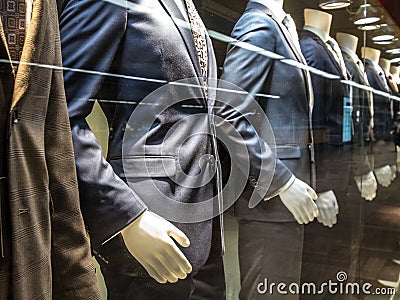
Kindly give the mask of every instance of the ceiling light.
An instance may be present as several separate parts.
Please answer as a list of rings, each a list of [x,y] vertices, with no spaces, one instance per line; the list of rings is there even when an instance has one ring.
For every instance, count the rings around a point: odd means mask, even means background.
[[[391,40],[386,40],[388,41],[374,41],[375,44],[380,45],[389,45],[393,43],[395,41]]]
[[[391,62],[392,64],[397,63],[399,63],[400,62],[400,58],[394,58],[396,59],[392,59]]]
[[[320,8],[323,9],[327,10],[338,9],[343,8],[348,6],[353,2],[350,0],[320,0],[319,3]]]
[[[395,37],[395,36],[392,29],[391,29],[389,25],[385,24],[381,24],[380,28],[374,32],[374,36],[372,38],[373,41],[376,42],[392,41]]]
[[[375,23],[381,20],[382,16],[381,12],[376,8],[372,6],[369,4],[364,4],[359,7],[359,8],[352,19],[355,25],[366,25],[370,24]]]
[[[386,53],[393,55],[397,55],[400,54],[400,48],[392,48],[394,49],[390,49],[386,50]]]
[[[380,28],[380,25],[378,24],[374,24],[376,25],[364,25],[356,27],[359,29],[357,30],[367,31],[376,30]]]

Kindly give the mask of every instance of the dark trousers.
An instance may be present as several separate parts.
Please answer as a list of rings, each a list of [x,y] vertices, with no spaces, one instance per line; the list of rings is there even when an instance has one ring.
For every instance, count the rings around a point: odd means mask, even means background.
[[[284,283],[288,285],[300,282],[302,257],[303,237],[304,227],[294,222],[264,222],[248,220],[239,220],[239,258],[241,278],[241,288],[239,296],[240,300],[275,299],[298,299],[298,295],[292,295],[289,293],[286,295],[278,293],[275,286],[273,291],[266,290],[266,285]]]
[[[337,277],[339,273],[345,272],[348,278],[346,282],[358,282],[359,264],[359,254],[360,242],[362,234],[362,210],[364,205],[370,204],[359,196],[360,194],[353,180],[347,192],[335,192],[339,206],[339,213],[337,219],[337,224],[332,228],[325,227],[321,224],[315,221],[311,224],[306,225],[304,242],[302,274],[301,278],[303,283],[314,283],[318,287],[330,280],[335,283],[338,283]],[[344,300],[353,299],[351,295],[338,294],[332,294],[326,287],[323,293],[316,295],[302,294],[300,300],[316,299],[314,300],[325,299],[323,300],[331,299]]]
[[[220,232],[218,222],[214,224],[211,248],[209,256],[205,264],[200,268],[196,274],[189,274],[187,278],[174,283],[159,284],[153,278],[149,277],[145,271],[139,274],[130,272],[129,262],[133,262],[134,259],[126,250],[120,253],[120,262],[106,263],[99,258],[99,261],[105,281],[109,300],[198,300],[225,300],[225,281],[222,256]]]

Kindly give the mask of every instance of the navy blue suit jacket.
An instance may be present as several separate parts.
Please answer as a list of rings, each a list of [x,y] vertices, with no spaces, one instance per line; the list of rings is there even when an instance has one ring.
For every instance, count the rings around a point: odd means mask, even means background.
[[[373,131],[375,140],[373,145],[374,161],[374,168],[378,168],[387,165],[392,165],[396,164],[396,148],[392,136],[390,132],[393,126],[394,120],[392,114],[392,108],[391,110],[392,100],[388,97],[375,93],[373,94],[374,110],[374,126]],[[375,89],[389,94],[390,90],[383,70],[369,59],[365,59],[365,69],[370,85]]]
[[[338,64],[324,42],[315,34],[307,30],[303,30],[300,36],[300,43],[303,54],[309,66],[336,76],[339,78],[333,79],[311,73],[314,95],[314,106],[312,114],[316,153],[317,175],[317,186],[319,191],[333,190],[342,191],[346,189],[350,172],[351,148],[343,145],[343,105],[344,97],[348,95],[348,90],[340,81],[344,79],[340,68]]]
[[[233,44],[228,46],[227,54],[221,79],[233,83],[249,93],[257,100],[269,120],[275,139],[275,145],[269,145],[275,148],[275,158],[278,164],[283,164],[298,178],[311,184],[311,137],[309,101],[310,97],[307,85],[307,77],[303,70],[292,65],[286,64],[279,60],[267,57],[258,52],[240,47],[240,45]],[[246,10],[236,24],[231,34],[232,38],[252,45],[297,62],[302,62],[302,56],[300,51],[277,21],[266,6],[251,1],[247,6]],[[249,209],[246,201],[247,193],[237,202],[235,208],[235,216],[247,219],[266,221],[294,221],[293,216],[277,197],[273,198],[266,202],[261,202],[255,209]],[[275,168],[275,177],[289,172],[283,172],[281,168]],[[271,95],[278,98],[272,98],[257,96],[258,94]]]
[[[150,115],[140,115],[133,126],[129,121],[132,114],[149,94],[169,82],[201,76],[200,64],[190,28],[186,27],[184,18],[173,0],[121,1],[120,5],[106,1],[88,0],[64,0],[60,20],[61,37],[66,92],[74,145],[82,208],[93,246],[97,248],[139,216],[149,205],[148,201],[158,197],[157,190],[177,203],[200,202],[212,198],[214,191],[213,180],[197,188],[189,188],[174,182],[178,175],[187,174],[200,180],[209,174],[216,157],[215,137],[210,138],[209,109],[202,89],[196,88],[189,90],[188,100],[171,106],[169,101],[178,97],[173,89],[157,97],[153,103],[155,112],[158,105],[167,108],[155,117],[148,131],[140,133],[141,118],[151,117],[152,111],[145,111]],[[191,246],[184,251],[195,271],[203,264],[209,254],[212,225],[211,219],[202,222],[176,224],[191,239]],[[96,98],[99,102],[107,119],[110,131],[107,160],[103,159],[101,149],[85,119],[91,111]],[[122,156],[124,135],[131,131],[138,134],[132,137],[132,148],[127,159],[131,173],[125,174]],[[216,78],[216,64],[211,42],[208,37],[208,78]],[[203,79],[195,79],[194,83],[203,86]],[[154,189],[142,188],[148,186],[150,182],[154,182]],[[180,122],[197,113],[199,117]],[[134,186],[126,185],[127,175]],[[174,135],[166,134],[174,126]],[[167,202],[164,209],[170,209]],[[144,147],[134,147],[143,143]]]

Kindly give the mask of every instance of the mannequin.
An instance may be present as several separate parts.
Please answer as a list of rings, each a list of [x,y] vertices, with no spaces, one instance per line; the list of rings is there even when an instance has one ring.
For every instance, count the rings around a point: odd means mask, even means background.
[[[318,10],[310,9],[305,9],[304,14],[305,22],[304,29],[309,31],[313,33],[319,37],[322,41],[326,42],[330,39],[329,34],[332,22],[332,15]],[[332,202],[336,202],[337,200],[332,191],[321,191],[321,195],[326,195],[331,198]],[[315,112],[315,105],[314,107],[314,114]],[[317,182],[318,180],[318,174],[317,176]]]
[[[352,160],[354,165],[353,171],[355,175],[355,180],[362,197],[369,201],[373,200],[376,197],[377,183],[367,156],[365,147],[369,147],[363,141],[368,140],[369,130],[368,126],[373,127],[372,120],[373,111],[372,104],[372,93],[355,87],[353,87],[353,119],[354,129],[353,156]],[[358,37],[347,33],[337,32],[336,38],[342,50],[346,65],[353,81],[359,84],[369,86],[369,84],[365,77],[362,63],[356,53],[358,41]]]
[[[331,238],[321,245],[319,250],[329,254],[335,246],[336,241],[350,239],[352,232],[345,223],[349,205],[347,199],[347,187],[349,182],[352,153],[352,146],[343,134],[345,128],[344,105],[350,98],[348,86],[342,85],[342,80],[347,79],[344,61],[340,62],[341,53],[338,45],[333,42],[329,34],[332,22],[332,15],[318,10],[310,9],[304,9],[305,24],[300,37],[300,46],[309,66],[328,73],[336,75],[337,79],[326,78],[326,77],[311,73],[314,94],[313,121],[314,139],[316,143],[317,185],[317,192],[329,191],[330,195],[335,195],[334,200],[338,199],[343,215],[341,222],[336,225],[338,229],[328,233],[322,230],[313,224],[305,228],[305,234],[303,256],[302,282],[308,282],[321,283],[332,278],[336,275],[332,267],[332,256],[326,255],[322,260],[315,249],[315,244],[329,234]],[[351,251],[349,245],[346,258],[350,261]],[[322,299],[325,295],[312,295],[317,299]],[[299,299],[308,299],[306,294]],[[345,231],[339,229],[346,227]],[[342,232],[346,232],[345,237]]]
[[[380,54],[381,56],[381,51],[377,49],[372,48],[363,46],[361,49],[361,57],[370,60],[376,64],[379,64]]]
[[[380,58],[379,60],[379,64],[386,73],[390,73],[390,70],[391,64],[390,60],[384,58]]]
[[[340,46],[343,48],[347,49],[353,53],[356,53],[358,42],[358,37],[355,36],[347,33],[339,32],[336,35],[336,39]]]
[[[328,13],[322,11],[311,9],[305,9],[304,12],[305,23],[305,27],[306,29],[311,31],[317,35],[325,42],[328,40],[332,22],[332,15]]]
[[[91,241],[105,279],[109,299],[185,299],[199,293],[209,295],[211,285],[217,289],[208,299],[220,298],[224,291],[224,281],[221,246],[222,233],[219,218],[210,218],[201,222],[172,223],[147,209],[144,199],[151,196],[148,189],[132,188],[126,184],[122,158],[122,143],[128,121],[135,108],[131,106],[123,107],[123,101],[140,102],[161,85],[144,83],[137,84],[132,80],[119,78],[110,84],[109,77],[101,75],[97,77],[79,76],[65,69],[64,78],[65,91],[70,111],[72,133],[74,140],[76,164],[82,203],[85,210],[85,220],[91,234]],[[206,73],[211,78],[215,76],[216,58],[210,53],[206,66],[195,69],[196,61],[202,61],[207,50],[204,41],[208,36],[201,35],[201,45],[197,45],[201,55],[196,56],[195,38],[190,30],[182,39],[180,32],[182,26],[175,27],[171,13],[181,16],[175,1],[144,3],[140,2],[127,12],[126,7],[102,2],[90,2],[86,9],[76,6],[73,1],[65,0],[60,15],[60,32],[64,65],[74,67],[90,64],[95,68],[104,70],[104,74],[111,72],[111,68],[118,74],[152,76],[149,72],[155,72],[157,77],[170,81],[200,76]],[[171,127],[165,126],[175,124],[192,113],[179,109],[169,113],[169,107],[159,114],[167,118],[152,130],[152,138],[163,140],[163,148],[157,148],[159,143],[149,143],[142,155],[147,157],[151,152],[156,158],[155,165],[162,167],[164,159],[160,152],[168,148],[177,161],[186,160],[184,168],[187,175],[200,168],[198,157],[218,156],[216,147],[212,147],[213,138],[199,139],[190,143],[191,150],[186,152],[183,135],[187,132],[174,131],[173,138],[165,134]],[[157,171],[156,178],[162,175],[163,181],[156,179],[159,190],[166,194],[170,192],[176,202],[199,203],[214,196],[214,186],[219,193],[221,176],[217,176],[197,189],[191,183],[184,185],[168,177],[164,169]],[[78,96],[84,89],[87,94],[99,95],[101,100],[107,94],[113,94],[113,104],[101,106],[109,124],[108,155],[116,158],[105,160],[93,132],[86,125],[86,117],[94,105],[88,101],[91,97]],[[159,51],[168,49],[169,53],[159,60],[151,45],[161,39],[165,41]],[[132,31],[127,29],[127,24],[140,20],[156,24],[152,26],[137,27]],[[95,19],[96,12],[106,15],[125,16],[113,18]],[[205,31],[195,9],[191,7],[196,23]],[[83,55],[73,58],[69,54],[75,52],[79,44]],[[192,123],[191,128],[197,128],[197,121],[190,118]],[[83,29],[80,25],[93,34],[80,34]],[[145,180],[149,182],[153,177],[148,173]],[[115,47],[130,50],[117,52]],[[138,64],[142,65],[142,70],[132,67]],[[134,57],[129,54],[131,50],[138,54]],[[85,158],[88,154],[92,158],[89,163]],[[183,14],[190,8],[182,6]],[[142,165],[134,170],[147,169]],[[71,117],[76,107],[76,118]],[[169,158],[174,169],[174,158]],[[83,49],[90,44],[91,51]],[[180,72],[179,68],[185,69],[188,73]],[[207,105],[206,97],[200,99]],[[92,80],[100,80],[95,85]],[[195,278],[198,273],[204,276]],[[208,128],[207,121],[203,123]],[[143,43],[144,39],[150,43]]]
[[[390,73],[393,75],[395,80],[398,85],[400,84],[400,68],[397,66],[391,65],[390,69]]]
[[[392,166],[395,166],[397,158],[395,150],[394,144],[391,140],[390,133],[391,128],[389,128],[386,124],[390,123],[387,119],[392,117],[388,112],[391,110],[388,98],[374,93],[374,125],[374,135],[377,141],[372,148],[374,148],[375,166],[374,172],[379,184],[385,187],[389,186],[394,178]],[[361,47],[361,56],[365,58],[366,70],[369,82],[373,88],[389,93],[390,92],[387,80],[386,79],[385,71],[390,70],[390,62],[384,59],[380,60],[381,51],[368,47]],[[385,69],[384,71],[380,65],[381,64]]]
[[[273,102],[267,99],[255,97],[261,103],[269,102],[265,114],[270,118],[277,148],[293,141],[301,148],[301,156],[296,159],[277,155],[279,159],[293,174],[295,180],[289,180],[288,185],[281,187],[274,197],[260,203],[256,207],[249,209],[246,201],[239,199],[235,205],[234,213],[239,225],[239,255],[241,279],[240,299],[280,299],[275,295],[257,293],[257,284],[260,277],[276,282],[299,282],[301,270],[304,226],[299,225],[309,223],[315,218],[325,226],[331,227],[335,224],[338,210],[334,195],[328,191],[318,196],[309,185],[313,180],[313,164],[309,163],[313,153],[308,149],[307,142],[313,149],[308,132],[310,125],[309,120],[312,88],[309,74],[298,70],[292,66],[264,57],[260,57],[259,53],[246,50],[236,45],[229,45],[228,47],[221,80],[230,82],[253,95],[261,94],[279,94],[286,102]],[[286,15],[282,8],[284,0],[257,0],[248,2],[247,8],[232,31],[232,38],[237,39],[294,60],[302,64],[306,63],[296,44],[295,24],[287,24]],[[284,89],[279,83],[288,79],[295,89]],[[312,214],[313,200],[314,198],[319,215]],[[281,124],[283,119],[294,127],[290,130]],[[287,295],[284,299],[298,299],[297,295]],[[315,222],[315,226],[322,227]],[[277,114],[282,118],[276,118]]]

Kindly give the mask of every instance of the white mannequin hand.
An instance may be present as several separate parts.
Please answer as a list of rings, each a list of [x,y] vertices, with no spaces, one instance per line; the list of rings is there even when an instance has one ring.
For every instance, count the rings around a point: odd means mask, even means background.
[[[392,175],[392,171],[389,165],[386,165],[386,166],[379,168],[375,169],[374,172],[377,180],[379,184],[385,187],[386,187],[390,186],[391,182]]]
[[[296,178],[290,187],[284,191],[279,194],[281,200],[291,213],[299,224],[307,224],[312,221],[318,216],[318,209],[316,205],[313,200],[317,199],[317,195],[313,189],[306,183]]]
[[[354,178],[356,182],[358,188],[361,193],[361,197],[365,198],[365,200],[370,201],[372,201],[376,196],[377,186],[377,182],[375,177],[372,171],[367,174],[365,174],[361,176],[355,176]]]
[[[186,235],[172,224],[159,216],[149,211],[146,211],[128,226],[121,231],[126,247],[130,252],[146,270],[150,276],[160,283],[167,283],[165,282],[175,283],[180,279],[184,279],[192,271],[192,267],[184,255],[176,245],[172,239],[184,247],[188,247],[190,242]]]
[[[393,182],[396,178],[397,169],[397,165],[392,165],[391,167],[392,177],[391,175],[391,179]]]
[[[329,190],[330,191],[324,192],[319,194],[317,200],[316,199],[316,204],[318,208],[319,214],[317,218],[318,222],[319,222],[325,226],[330,227],[330,228],[337,223],[337,214],[339,213],[339,209],[336,197],[333,191]]]

